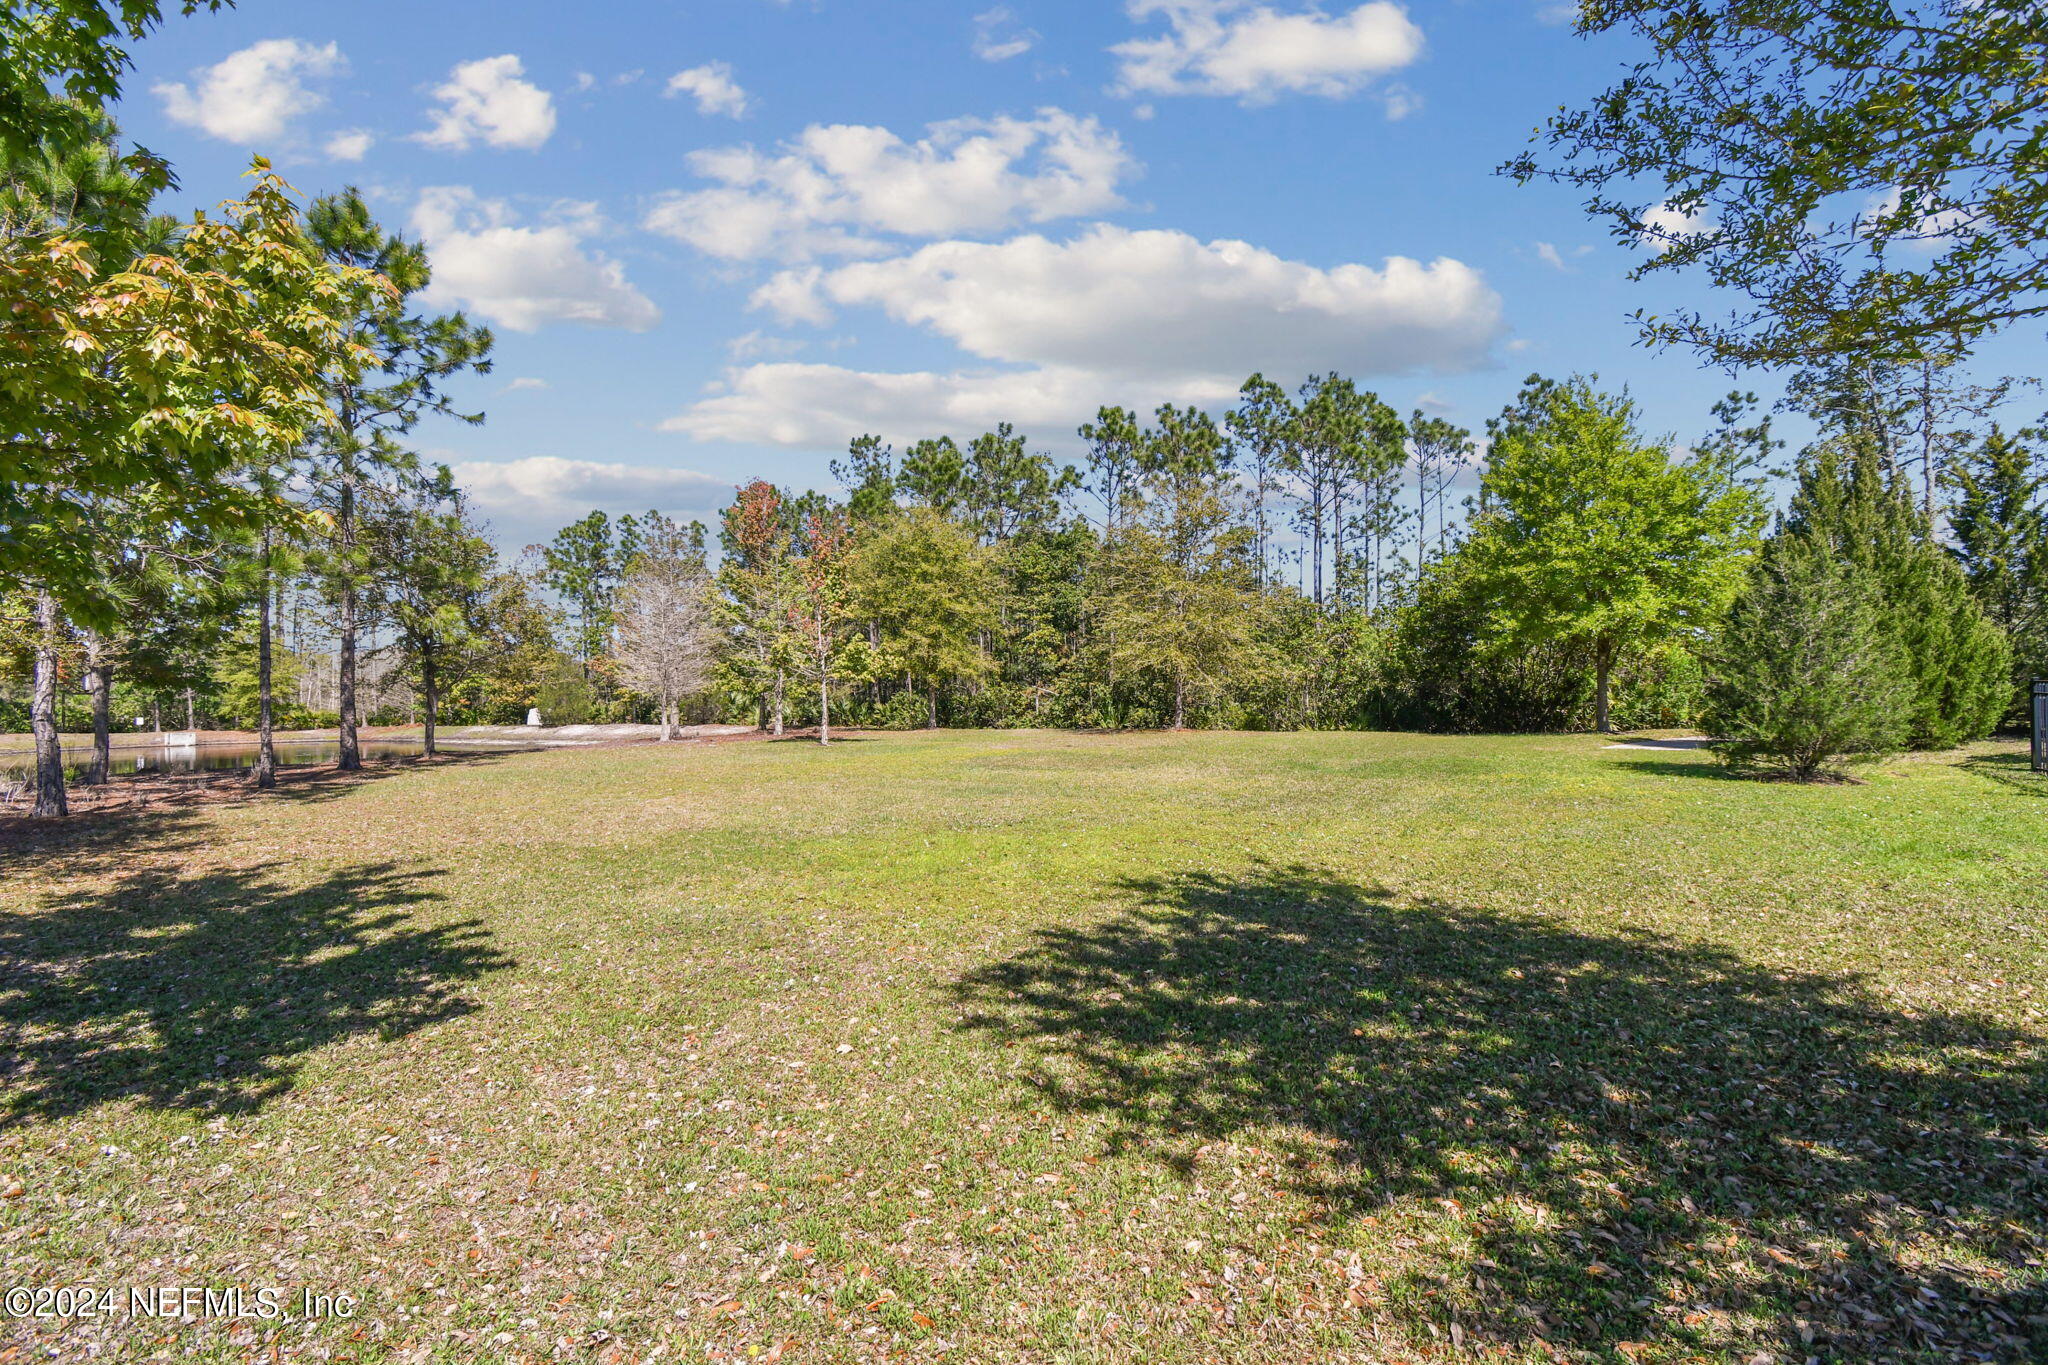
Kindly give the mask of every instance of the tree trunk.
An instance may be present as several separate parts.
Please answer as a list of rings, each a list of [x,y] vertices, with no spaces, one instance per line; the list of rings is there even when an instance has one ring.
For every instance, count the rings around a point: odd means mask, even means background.
[[[772,710],[771,733],[776,736],[780,736],[784,733],[785,723],[784,715],[785,705],[785,679],[783,671],[778,669],[775,674],[775,681],[772,696]]]
[[[1936,448],[1935,417],[1933,399],[1933,385],[1934,365],[1932,361],[1923,361],[1921,366],[1922,450],[1923,515],[1931,531],[1935,520]]]
[[[1611,733],[1610,708],[1610,682],[1613,659],[1612,648],[1604,645],[1596,648],[1596,728],[1601,734]]]
[[[675,728],[676,705],[673,694],[665,689],[661,699],[661,740],[667,743],[675,738]]]
[[[1184,673],[1177,672],[1175,678],[1173,715],[1171,728],[1176,731],[1184,730],[1186,718],[1186,679]]]
[[[85,683],[90,698],[94,738],[92,757],[81,785],[102,785],[108,781],[111,767],[109,716],[112,670],[106,642],[95,633],[86,635],[86,661]]]
[[[1333,608],[1338,615],[1342,613],[1345,600],[1346,575],[1344,557],[1343,497],[1339,493],[1332,497],[1332,534],[1333,544],[1332,567],[1332,590]]]
[[[938,692],[936,680],[930,685],[929,692],[928,728],[935,730],[939,727],[938,704]]]
[[[54,597],[46,591],[38,594],[38,634],[33,679],[32,722],[36,760],[35,770],[36,794],[32,814],[36,817],[60,817],[68,814],[60,737],[56,717],[59,631],[58,608]]]
[[[277,763],[274,737],[274,718],[272,634],[273,625],[270,581],[271,555],[270,533],[266,526],[263,539],[258,628],[259,748],[255,770],[256,783],[259,789],[275,788]]]
[[[819,724],[819,744],[824,745],[829,744],[829,647],[821,647],[819,656],[820,717]]]
[[[1421,569],[1427,565],[1428,517],[1428,484],[1430,461],[1418,453],[1417,460],[1417,499],[1418,509],[1416,559],[1416,566],[1419,578]]]
[[[421,660],[421,675],[424,710],[424,755],[430,758],[436,755],[436,734],[439,698],[439,680],[437,667],[433,660],[432,652],[424,653]]]
[[[342,554],[338,662],[338,771],[355,771],[361,768],[360,746],[357,731],[357,606],[352,558],[354,487],[345,481],[341,491],[338,526]]]
[[[192,687],[188,686],[184,690],[184,698],[186,710],[186,731],[191,732],[197,732],[194,693]]]

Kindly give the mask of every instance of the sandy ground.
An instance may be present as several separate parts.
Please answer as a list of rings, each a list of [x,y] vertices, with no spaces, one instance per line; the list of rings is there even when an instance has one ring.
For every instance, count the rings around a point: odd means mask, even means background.
[[[551,727],[501,726],[441,727],[436,734],[441,740],[474,743],[526,745],[583,745],[629,741],[653,741],[661,739],[660,725],[619,723]],[[753,733],[753,727],[729,725],[680,726],[677,732],[679,739],[708,739]],[[412,738],[420,735],[420,727],[400,727],[377,732],[380,738]]]
[[[659,725],[603,724],[554,727],[499,726],[442,726],[436,731],[439,740],[478,743],[536,745],[586,744],[660,739]],[[159,747],[166,741],[164,732],[115,730],[110,737],[110,747],[117,750]],[[199,744],[253,744],[258,740],[254,731],[200,730],[195,734]],[[677,734],[684,739],[709,738],[751,733],[752,726],[681,726]],[[274,736],[279,743],[333,741],[339,737],[335,728],[277,731]],[[359,734],[363,739],[419,739],[421,726],[360,727]],[[33,736],[25,734],[0,734],[0,756],[33,752]],[[90,746],[91,733],[66,732],[61,736],[68,751]],[[176,731],[180,736],[195,732]]]

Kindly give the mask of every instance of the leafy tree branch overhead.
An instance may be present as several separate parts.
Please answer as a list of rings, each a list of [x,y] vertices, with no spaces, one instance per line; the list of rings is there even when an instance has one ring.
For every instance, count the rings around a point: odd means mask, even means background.
[[[1589,39],[1623,35],[1650,49],[1624,78],[1579,108],[1560,111],[1503,170],[1520,180],[1551,180],[1587,191],[1586,208],[1622,241],[1651,252],[1634,275],[1652,286],[1693,275],[1744,300],[1724,315],[1696,306],[1647,307],[1637,315],[1646,341],[1688,347],[1722,364],[1792,368],[1842,354],[1905,361],[1964,352],[1998,330],[2048,317],[2048,21],[2037,0],[1583,0],[1577,27]]]

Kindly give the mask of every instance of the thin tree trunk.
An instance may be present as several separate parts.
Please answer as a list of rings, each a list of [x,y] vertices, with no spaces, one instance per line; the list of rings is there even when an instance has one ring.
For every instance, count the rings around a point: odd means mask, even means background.
[[[929,686],[928,706],[928,728],[935,730],[939,728],[938,705],[938,688],[936,678]]]
[[[438,670],[430,651],[421,657],[421,676],[424,707],[424,755],[430,758],[436,755],[436,738],[439,698],[439,681]]]
[[[1325,605],[1323,570],[1324,529],[1322,508],[1319,501],[1314,509],[1313,530],[1313,595],[1318,608]]]
[[[1185,729],[1186,715],[1186,680],[1184,672],[1176,672],[1175,681],[1172,729],[1178,731]]]
[[[1332,535],[1333,539],[1332,592],[1336,613],[1342,614],[1345,598],[1346,572],[1343,556],[1344,552],[1343,498],[1340,491],[1333,495],[1332,506]]]
[[[1258,586],[1262,594],[1268,586],[1268,556],[1267,493],[1270,480],[1265,461],[1262,457],[1255,467],[1256,477],[1255,511],[1259,572]]]
[[[1601,733],[1611,733],[1610,712],[1610,683],[1613,658],[1611,647],[1603,645],[1596,648],[1596,728]]]
[[[1427,562],[1428,522],[1428,486],[1430,462],[1428,458],[1421,455],[1418,447],[1417,464],[1418,526],[1416,560],[1418,575]]]
[[[191,732],[197,732],[194,693],[192,687],[188,686],[184,690],[184,698],[186,710],[186,731]]]
[[[103,785],[108,781],[111,766],[109,713],[112,673],[106,642],[96,634],[88,633],[86,637],[86,661],[85,683],[90,698],[94,738],[92,757],[81,785]]]
[[[1923,361],[1921,366],[1922,452],[1923,514],[1931,531],[1935,517],[1935,419],[1933,407],[1933,361]]]
[[[259,789],[275,788],[277,763],[274,736],[273,660],[270,532],[266,526],[263,536],[258,629],[259,749],[255,770],[256,783]]]
[[[785,723],[784,715],[785,705],[785,679],[783,671],[778,669],[775,674],[775,681],[772,696],[772,714],[771,733],[776,736],[780,736],[784,733]]]
[[[357,605],[353,565],[354,532],[353,517],[354,487],[345,479],[341,492],[337,527],[341,546],[341,579],[338,665],[338,771],[355,771],[361,768],[357,707]]]
[[[822,640],[819,655],[820,714],[819,729],[819,744],[824,745],[829,744],[829,648]]]
[[[661,740],[667,743],[675,738],[675,721],[676,707],[673,694],[665,689],[661,699]]]
[[[57,727],[56,708],[58,684],[59,623],[57,602],[47,591],[38,594],[38,630],[32,697],[32,723],[36,761],[36,794],[32,814],[36,817],[60,817],[68,814],[63,768],[61,738]]]

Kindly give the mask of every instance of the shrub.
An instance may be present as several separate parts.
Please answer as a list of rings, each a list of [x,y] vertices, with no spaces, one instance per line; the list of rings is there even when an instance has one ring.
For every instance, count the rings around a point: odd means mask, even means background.
[[[578,669],[572,665],[562,667],[547,677],[538,690],[535,702],[542,714],[543,723],[552,726],[582,724],[589,723],[595,709],[595,698],[591,686]]]
[[[1415,600],[1401,610],[1387,647],[1378,717],[1391,728],[1455,733],[1555,731],[1569,729],[1589,713],[1592,689],[1586,649],[1554,641],[1523,648],[1502,648],[1487,639],[1492,610],[1483,585],[1457,553],[1431,566],[1422,579]]]
[[[953,698],[944,718],[955,727],[990,729],[1026,728],[1044,723],[1037,713],[1031,692],[1023,687],[1003,682],[993,682],[969,694]]]
[[[895,731],[906,731],[925,728],[929,720],[929,703],[927,698],[910,691],[899,691],[873,709],[866,724],[875,729]]]
[[[1689,648],[1667,643],[1621,663],[1614,678],[1613,725],[1626,729],[1687,728],[1698,726],[1705,704],[1706,676],[1697,655]]]
[[[1747,585],[1731,609],[1714,658],[1706,721],[1721,757],[1735,768],[1777,771],[1806,782],[1838,773],[1843,761],[1880,756],[1904,748],[1910,736],[1916,691],[1906,653],[1880,611],[1876,578],[1853,561],[1836,557],[1823,539],[1783,531],[1768,544]]]

